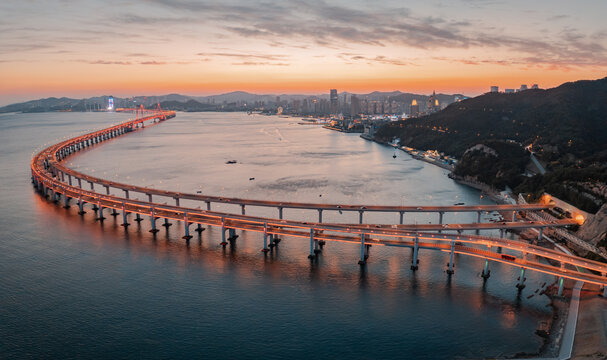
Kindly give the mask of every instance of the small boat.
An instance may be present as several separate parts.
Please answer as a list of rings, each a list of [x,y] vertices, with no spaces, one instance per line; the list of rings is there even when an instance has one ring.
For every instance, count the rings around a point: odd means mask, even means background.
[[[255,180],[255,177],[250,177],[249,179],[250,181]]]
[[[237,163],[237,160],[230,160],[225,163],[227,164],[233,164]]]
[[[397,157],[396,152],[394,152],[393,157],[394,158],[396,158]]]
[[[460,206],[465,204],[462,202],[458,203],[455,203],[454,206]]]

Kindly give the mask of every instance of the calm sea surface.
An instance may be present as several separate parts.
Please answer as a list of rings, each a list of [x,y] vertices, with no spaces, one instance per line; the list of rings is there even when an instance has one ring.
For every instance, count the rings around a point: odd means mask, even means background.
[[[80,217],[75,206],[67,210],[47,201],[33,191],[29,175],[29,161],[35,151],[62,138],[125,120],[129,115],[109,113],[0,114],[0,358],[105,358],[306,359],[310,358],[423,359],[475,358],[536,351],[542,343],[533,331],[550,316],[547,297],[529,296],[544,282],[552,282],[554,278],[528,271],[526,288],[519,297],[515,286],[518,269],[491,263],[491,278],[484,284],[480,274],[484,261],[456,256],[456,272],[451,278],[444,272],[449,254],[421,250],[419,272],[410,271],[411,249],[372,248],[367,268],[362,270],[358,264],[358,246],[328,243],[316,264],[307,260],[308,241],[288,237],[268,256],[261,254],[262,237],[255,233],[241,233],[233,247],[221,248],[219,230],[210,228],[186,244],[180,222],[154,236],[149,233],[149,220],[123,229],[120,217],[96,223],[92,210]],[[392,149],[360,139],[357,134],[343,134],[312,126],[297,125],[299,119],[228,113],[179,113],[176,118],[101,144],[67,159],[68,164],[80,171],[116,181],[188,192],[251,198],[334,203],[413,205],[424,204],[491,203],[476,191],[451,181],[442,169],[413,159],[400,151],[394,160]],[[357,222],[358,214],[325,212],[323,221]],[[286,218],[316,220],[316,212],[285,210]],[[396,223],[398,215],[365,214],[365,221]],[[477,214],[445,215],[445,221],[473,222]],[[437,216],[406,215],[405,223],[437,221]],[[247,208],[247,214],[277,217],[277,210]],[[183,206],[204,207],[205,203],[182,202]],[[236,208],[215,206],[213,210],[240,211]]]

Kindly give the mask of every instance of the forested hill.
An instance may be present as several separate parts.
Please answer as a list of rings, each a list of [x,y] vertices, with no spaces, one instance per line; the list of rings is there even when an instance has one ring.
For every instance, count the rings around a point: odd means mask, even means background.
[[[459,157],[470,147],[485,140],[514,140],[524,145],[533,144],[535,149],[547,161],[558,159],[566,155],[577,160],[607,156],[607,78],[589,81],[589,80],[566,83],[558,87],[546,90],[527,90],[512,94],[490,93],[452,104],[440,112],[423,117],[390,123],[381,128],[376,134],[376,140],[390,140],[395,137],[401,138],[401,144],[422,150],[435,149]]]

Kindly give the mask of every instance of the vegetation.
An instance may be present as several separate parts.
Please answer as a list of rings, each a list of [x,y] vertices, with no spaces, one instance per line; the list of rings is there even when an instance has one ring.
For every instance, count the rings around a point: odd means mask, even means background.
[[[377,131],[375,137],[379,141],[389,141],[398,137],[403,145],[422,150],[434,149],[461,159],[453,173],[462,176],[470,176],[488,184],[496,186],[510,185],[517,191],[538,194],[545,191],[572,203],[590,212],[595,212],[607,199],[592,193],[584,183],[607,184],[606,174],[607,164],[607,78],[597,80],[566,83],[556,88],[545,90],[528,90],[512,94],[491,93],[452,104],[442,111],[423,117],[385,124]],[[548,172],[545,176],[538,175],[531,178],[521,177],[525,164],[529,162],[529,154],[521,150],[530,144],[539,160],[546,165]],[[467,149],[477,144],[485,144],[493,148],[498,154],[497,158],[478,152],[464,154]],[[500,144],[510,144],[502,149]]]

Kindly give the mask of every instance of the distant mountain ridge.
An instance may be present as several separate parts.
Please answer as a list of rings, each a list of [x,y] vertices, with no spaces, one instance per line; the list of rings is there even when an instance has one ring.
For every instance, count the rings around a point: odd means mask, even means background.
[[[173,93],[159,96],[136,96],[128,98],[114,97],[115,107],[129,107],[141,104],[147,107],[159,103],[167,105],[173,105],[175,110],[184,110],[189,109],[189,111],[212,110],[217,108],[213,105],[218,105],[240,102],[256,102],[275,103],[279,97],[281,101],[301,100],[308,98],[330,99],[328,93],[314,95],[296,94],[255,94],[243,91],[235,91],[222,94],[205,96],[192,96]],[[11,104],[0,108],[0,113],[15,112],[77,111],[101,110],[107,106],[109,95],[81,99],[62,97],[52,97]],[[430,95],[415,94],[398,91],[386,92],[375,91],[367,94],[355,94],[348,92],[339,92],[340,102],[345,93],[348,97],[355,95],[361,99],[378,100],[393,100],[409,102],[414,98],[420,101],[426,101]],[[459,94],[450,95],[436,94],[440,102],[451,102],[454,96],[464,96]]]

